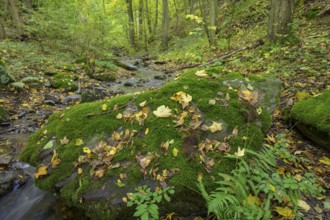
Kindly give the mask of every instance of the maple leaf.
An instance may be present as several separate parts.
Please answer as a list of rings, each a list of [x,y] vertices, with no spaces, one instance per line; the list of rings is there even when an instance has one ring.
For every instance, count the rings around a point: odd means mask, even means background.
[[[180,91],[175,94],[175,95],[170,98],[173,100],[179,102],[182,106],[183,109],[185,109],[189,104],[192,100],[192,96],[191,96],[188,94],[182,91]]]
[[[57,167],[60,163],[60,160],[56,151],[55,149],[53,152],[53,155],[51,159],[52,168],[53,168]]]
[[[153,113],[156,117],[161,118],[165,118],[170,117],[172,113],[171,112],[172,110],[166,106],[164,105],[160,106],[159,106],[156,111],[153,111]]]
[[[208,77],[208,75],[205,70],[198,70],[200,71],[196,71],[195,75],[199,77]]]
[[[65,145],[69,143],[69,141],[66,136],[64,138],[60,140],[60,144],[63,145]]]
[[[259,96],[257,91],[252,91],[245,89],[240,89],[242,90],[238,90],[237,93],[240,99],[246,101],[252,105],[255,105],[258,101],[258,96]]]
[[[218,132],[216,131],[221,131],[222,129],[222,123],[218,123],[213,121],[212,125],[208,127],[208,131],[209,130],[213,133]]]
[[[240,157],[244,156],[245,154],[245,149],[243,148],[242,150],[239,146],[237,152],[234,153],[235,156]]]
[[[34,175],[37,180],[39,177],[39,176],[43,176],[48,174],[47,170],[48,166],[44,165],[40,167],[39,167],[37,171]]]

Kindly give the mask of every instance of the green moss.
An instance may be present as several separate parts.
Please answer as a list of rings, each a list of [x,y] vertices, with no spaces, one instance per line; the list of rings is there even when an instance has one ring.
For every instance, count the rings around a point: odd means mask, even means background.
[[[158,90],[145,92],[138,95],[126,95],[114,98],[107,101],[98,101],[74,106],[62,113],[55,114],[49,118],[49,124],[32,135],[27,146],[20,155],[20,159],[36,166],[41,163],[47,163],[47,161],[40,161],[39,155],[45,145],[51,138],[56,137],[55,148],[61,161],[57,168],[52,169],[51,175],[36,180],[38,186],[49,191],[55,191],[54,184],[68,180],[77,170],[73,164],[83,152],[83,147],[93,148],[102,140],[107,140],[114,131],[127,129],[136,131],[131,143],[124,145],[122,150],[116,153],[112,161],[113,164],[130,161],[129,168],[120,167],[108,170],[102,178],[90,177],[90,164],[84,164],[83,173],[70,181],[60,190],[60,196],[64,198],[67,203],[82,207],[87,210],[94,210],[100,216],[104,209],[97,211],[93,207],[107,206],[105,201],[95,204],[91,202],[84,204],[80,204],[80,197],[92,190],[99,190],[106,185],[109,189],[118,193],[122,190],[133,190],[135,186],[143,181],[143,177],[135,157],[138,153],[145,155],[149,152],[153,152],[160,156],[153,159],[147,169],[146,181],[151,181],[155,186],[160,182],[152,179],[151,170],[160,175],[166,170],[174,172],[166,181],[171,186],[175,186],[178,198],[184,198],[189,200],[189,193],[193,202],[198,195],[192,194],[191,190],[197,190],[197,175],[202,172],[210,190],[214,187],[212,179],[220,172],[230,172],[235,161],[223,158],[224,154],[216,151],[209,151],[206,156],[214,159],[216,164],[209,174],[205,170],[205,166],[200,160],[197,149],[195,154],[191,156],[184,153],[183,141],[189,132],[195,132],[200,135],[199,139],[203,140],[203,135],[209,133],[200,129],[192,130],[189,126],[191,115],[185,119],[183,129],[174,126],[175,117],[165,118],[157,118],[151,113],[160,106],[165,105],[172,109],[174,114],[179,114],[183,112],[180,104],[170,99],[176,92],[183,91],[192,96],[192,105],[201,112],[204,123],[222,120],[226,125],[229,135],[234,127],[238,127],[239,135],[230,139],[231,154],[241,147],[257,150],[262,146],[263,135],[261,129],[254,123],[246,123],[239,110],[244,106],[238,101],[237,93],[223,86],[222,82],[229,79],[244,78],[236,73],[230,74],[218,79],[199,78],[195,76],[195,69],[181,75],[179,80],[170,82]],[[124,111],[128,103],[133,100],[137,107],[142,101],[147,101],[147,106],[150,112],[142,127],[137,121],[128,121],[116,119],[116,115]],[[265,109],[259,117],[264,131],[268,129],[270,124],[270,115]],[[218,102],[214,105],[209,105],[209,99],[223,99],[219,93],[230,95],[227,107]],[[123,182],[127,185],[122,189],[115,184],[121,173],[127,173],[127,179]],[[174,139],[174,143],[169,146],[167,156],[164,156],[161,147],[161,143]],[[59,141],[66,136],[70,140],[68,144],[62,146]],[[83,146],[75,146],[75,141],[78,137],[84,141]],[[100,109],[103,104],[107,105],[107,111]],[[177,157],[172,153],[175,147],[178,151]],[[145,134],[145,129],[149,129],[149,134]],[[218,134],[213,134],[215,138],[220,138]],[[185,208],[180,206],[179,212]],[[114,110],[115,105],[120,107]]]
[[[9,116],[6,110],[0,105],[0,123],[1,123],[5,122],[9,120]]]
[[[68,91],[74,91],[78,89],[78,85],[74,82],[72,77],[68,74],[60,72],[54,75],[52,80],[51,81],[51,85],[55,88],[64,89]]]
[[[306,99],[295,104],[294,105],[291,111],[291,117],[296,120],[308,125],[310,125],[318,129],[323,132],[330,133],[330,124],[327,119],[330,117],[330,91],[326,91],[321,94],[321,95],[307,99]]]

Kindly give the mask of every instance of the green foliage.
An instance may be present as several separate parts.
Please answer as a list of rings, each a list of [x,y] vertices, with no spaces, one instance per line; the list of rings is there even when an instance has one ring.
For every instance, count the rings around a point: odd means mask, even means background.
[[[168,187],[161,189],[157,188],[155,191],[151,191],[151,189],[146,186],[140,186],[135,189],[137,191],[134,193],[129,194],[128,199],[127,206],[130,207],[135,205],[136,206],[134,216],[138,217],[142,220],[155,219],[159,219],[159,214],[158,210],[159,208],[157,204],[162,202],[163,199],[168,202],[170,202],[170,195],[173,195],[175,192],[173,188],[172,187]]]
[[[270,204],[275,201],[280,204],[284,203],[284,199],[287,204],[291,204],[295,213],[298,209],[298,201],[303,194],[317,196],[324,190],[316,185],[315,179],[312,173],[306,173],[299,181],[292,176],[291,173],[282,173],[276,172],[276,162],[277,158],[282,158],[284,153],[284,160],[289,160],[294,162],[300,160],[295,156],[290,154],[286,148],[286,140],[284,135],[279,135],[277,144],[273,147],[263,148],[260,152],[256,152],[249,150],[245,151],[251,155],[253,159],[249,160],[245,157],[228,156],[234,158],[238,161],[236,166],[231,175],[220,173],[221,180],[215,182],[218,186],[216,190],[208,194],[201,180],[198,184],[200,190],[204,198],[207,202],[208,210],[209,214],[214,213],[218,219],[272,219],[272,214]],[[262,195],[267,195],[261,202]]]
[[[15,80],[14,76],[9,72],[5,66],[0,64],[0,83],[5,84],[9,83],[10,82]]]
[[[9,85],[15,88],[24,89],[25,83],[21,82],[14,82]]]

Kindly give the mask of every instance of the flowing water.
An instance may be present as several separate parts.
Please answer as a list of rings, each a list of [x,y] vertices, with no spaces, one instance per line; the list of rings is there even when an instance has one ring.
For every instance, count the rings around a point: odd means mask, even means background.
[[[57,200],[53,195],[37,188],[34,184],[33,178],[32,176],[35,171],[35,168],[23,163],[18,162],[14,165],[24,170],[32,177],[23,185],[16,185],[13,191],[0,199],[0,220],[50,220],[54,219],[58,220],[65,219],[87,219],[78,210],[78,216],[76,211],[64,206],[61,201]],[[157,88],[164,84],[169,79],[174,77],[174,74],[168,74],[165,76],[163,72],[158,71],[139,66],[136,71],[133,72],[132,77],[128,79],[126,78],[118,79],[116,83],[111,84],[111,88],[114,90],[121,90],[125,93],[132,93],[139,92],[145,89]],[[20,134],[5,134],[1,136],[7,136],[17,140]],[[134,64],[135,60],[124,61],[125,64],[136,67]],[[24,119],[19,119],[20,122],[25,123]],[[164,77],[161,79],[155,79],[158,77]],[[26,138],[24,134],[25,140],[26,142]]]

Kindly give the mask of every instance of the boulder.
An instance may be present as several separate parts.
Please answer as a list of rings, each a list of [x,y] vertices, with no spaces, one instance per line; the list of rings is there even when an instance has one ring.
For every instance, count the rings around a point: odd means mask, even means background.
[[[60,72],[56,74],[52,77],[51,84],[51,86],[58,89],[63,89],[66,91],[75,91],[78,89],[78,85],[74,82],[74,79],[70,74],[66,73]]]
[[[323,93],[317,96],[306,99],[296,103],[292,107],[290,115],[291,119],[295,122],[297,128],[309,139],[321,146],[330,151],[330,91],[324,91]]]
[[[91,219],[131,219],[134,210],[127,207],[123,199],[138,186],[147,185],[153,190],[158,187],[174,187],[175,192],[170,203],[163,202],[160,209],[161,214],[171,212],[184,216],[205,209],[204,201],[197,189],[198,177],[203,176],[203,183],[211,190],[216,187],[214,180],[219,172],[230,172],[237,160],[223,157],[226,153],[233,154],[240,147],[258,151],[263,145],[263,132],[267,131],[271,124],[271,111],[278,101],[280,80],[269,80],[262,76],[252,76],[248,82],[240,74],[229,74],[215,79],[204,75],[197,76],[194,70],[181,74],[178,80],[170,82],[159,89],[140,93],[124,95],[105,100],[86,103],[74,106],[62,113],[56,113],[49,118],[49,124],[31,136],[27,146],[20,155],[21,160],[36,166],[38,170],[48,168],[36,180],[37,187],[57,194],[68,204],[84,210]],[[50,150],[53,156],[41,157],[50,139],[56,141]],[[236,89],[223,82],[232,80],[241,81],[241,85]],[[247,120],[241,112],[254,115],[253,120]],[[266,88],[275,83],[272,91]],[[273,97],[264,101],[265,97]]]

